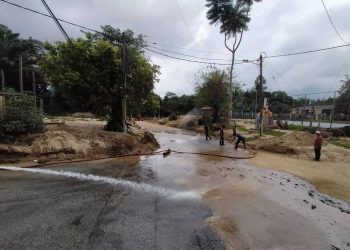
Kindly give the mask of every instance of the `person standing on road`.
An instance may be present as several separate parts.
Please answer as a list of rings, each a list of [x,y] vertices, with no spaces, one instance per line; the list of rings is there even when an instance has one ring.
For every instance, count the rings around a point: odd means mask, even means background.
[[[321,154],[321,150],[322,140],[323,140],[321,135],[320,132],[321,131],[316,131],[315,136],[314,144],[315,158],[313,158],[317,161],[321,160],[320,159]]]
[[[245,139],[245,137],[238,133],[234,133],[234,141],[237,136],[237,139],[235,145],[235,149],[237,149],[240,142],[242,142],[244,146],[244,150],[246,148]]]
[[[225,125],[221,125],[223,126],[220,128],[220,146],[223,146],[224,144],[224,133]]]
[[[208,137],[211,141],[211,138],[209,134],[209,128],[206,124],[204,128],[205,132],[206,140],[208,140]]]

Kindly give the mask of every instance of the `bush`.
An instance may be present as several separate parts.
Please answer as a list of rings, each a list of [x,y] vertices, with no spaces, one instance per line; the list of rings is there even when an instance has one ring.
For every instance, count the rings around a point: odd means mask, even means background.
[[[0,119],[0,133],[7,135],[15,135],[13,136],[30,133],[42,132],[44,128],[43,119],[43,115],[35,110],[34,105],[34,97],[25,94],[23,95],[12,95],[6,98],[6,106],[5,111],[3,115]]]
[[[177,120],[177,116],[175,114],[171,114],[169,117],[169,121],[173,121]]]

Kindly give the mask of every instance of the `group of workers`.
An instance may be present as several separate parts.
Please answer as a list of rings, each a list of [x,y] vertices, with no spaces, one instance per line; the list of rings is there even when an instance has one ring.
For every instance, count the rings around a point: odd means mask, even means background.
[[[320,131],[316,131],[315,136],[314,145],[314,149],[315,155],[314,160],[319,161],[321,156],[322,137]],[[246,149],[245,138],[242,134],[237,133],[236,124],[234,124],[233,131],[233,140],[235,143],[235,149],[237,149],[239,144],[242,142],[242,143]],[[225,125],[222,125],[220,129],[220,146],[223,146],[224,144],[224,133]],[[209,134],[209,128],[206,124],[204,128],[205,132],[206,140],[211,140],[211,136]]]
[[[246,148],[245,139],[246,138],[242,135],[238,133],[237,134],[236,128],[236,124],[234,124],[233,131],[233,140],[235,143],[235,149],[237,149],[239,144],[242,142],[242,143],[244,146],[244,148]],[[223,146],[224,144],[224,133],[225,125],[222,125],[220,129],[220,146]],[[204,128],[206,139],[207,140],[211,140],[211,136],[209,134],[209,128],[206,124],[204,127]]]

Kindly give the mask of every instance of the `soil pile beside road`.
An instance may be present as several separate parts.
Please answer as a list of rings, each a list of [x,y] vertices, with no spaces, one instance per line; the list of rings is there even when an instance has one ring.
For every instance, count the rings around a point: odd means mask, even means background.
[[[284,135],[279,137],[265,138],[259,140],[248,142],[252,149],[261,150],[268,152],[282,154],[286,154],[286,155],[301,159],[310,159],[314,157],[314,151],[313,147],[314,139],[314,135],[307,132],[296,132],[288,133]],[[324,138],[322,148],[322,160],[327,161],[350,161],[350,150],[348,150],[328,143]]]
[[[135,135],[105,131],[103,129],[105,123],[94,119],[71,119],[62,123],[53,123],[46,125],[47,131],[42,134],[31,135],[20,142],[0,144],[0,163],[7,163],[23,161],[31,161],[35,160],[39,163],[55,161],[61,161],[77,159],[98,159],[108,157],[112,157],[125,154],[146,153],[154,151],[159,146],[151,133],[133,127]]]

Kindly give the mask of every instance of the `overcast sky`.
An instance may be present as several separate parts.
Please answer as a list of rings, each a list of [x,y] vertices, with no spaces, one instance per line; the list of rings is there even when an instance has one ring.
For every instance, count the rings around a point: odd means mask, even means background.
[[[154,43],[159,48],[203,58],[215,58],[230,59],[230,53],[224,48],[224,37],[219,32],[219,26],[209,25],[206,15],[205,0],[173,0],[45,0],[58,18],[96,29],[102,25],[109,24],[116,28],[125,29],[132,29],[137,34],[145,34],[147,42]],[[261,52],[265,52],[269,55],[275,55],[327,47],[344,44],[333,29],[320,0],[265,0],[254,4],[249,25],[249,31],[244,33],[243,40],[236,56],[239,60],[257,58]],[[317,53],[286,57],[266,59],[263,69],[264,75],[267,80],[269,90],[283,90],[292,95],[305,93],[337,90],[341,85],[340,80],[344,78],[344,74],[350,74],[350,47],[336,49]],[[57,41],[64,39],[53,20],[4,3],[0,1],[0,23],[6,25],[15,32],[20,33],[23,38],[32,37],[39,40]],[[179,95],[194,93],[193,85],[194,75],[205,65],[167,58],[150,52],[145,53],[152,62],[161,66],[160,82],[156,84],[155,92],[163,97],[168,90]],[[346,42],[350,42],[350,0],[324,0],[330,14],[337,29]],[[251,64],[235,65],[235,71],[238,80],[247,88],[251,88],[258,74],[259,69],[257,65]],[[47,13],[40,0],[7,0],[42,12]],[[75,38],[83,35],[79,28],[62,23],[68,34]],[[170,55],[195,60],[201,60],[173,54],[165,51],[160,51]],[[322,98],[332,94],[312,95],[311,98]],[[179,10],[178,5],[181,9],[184,19]],[[228,66],[219,66],[223,68]]]

